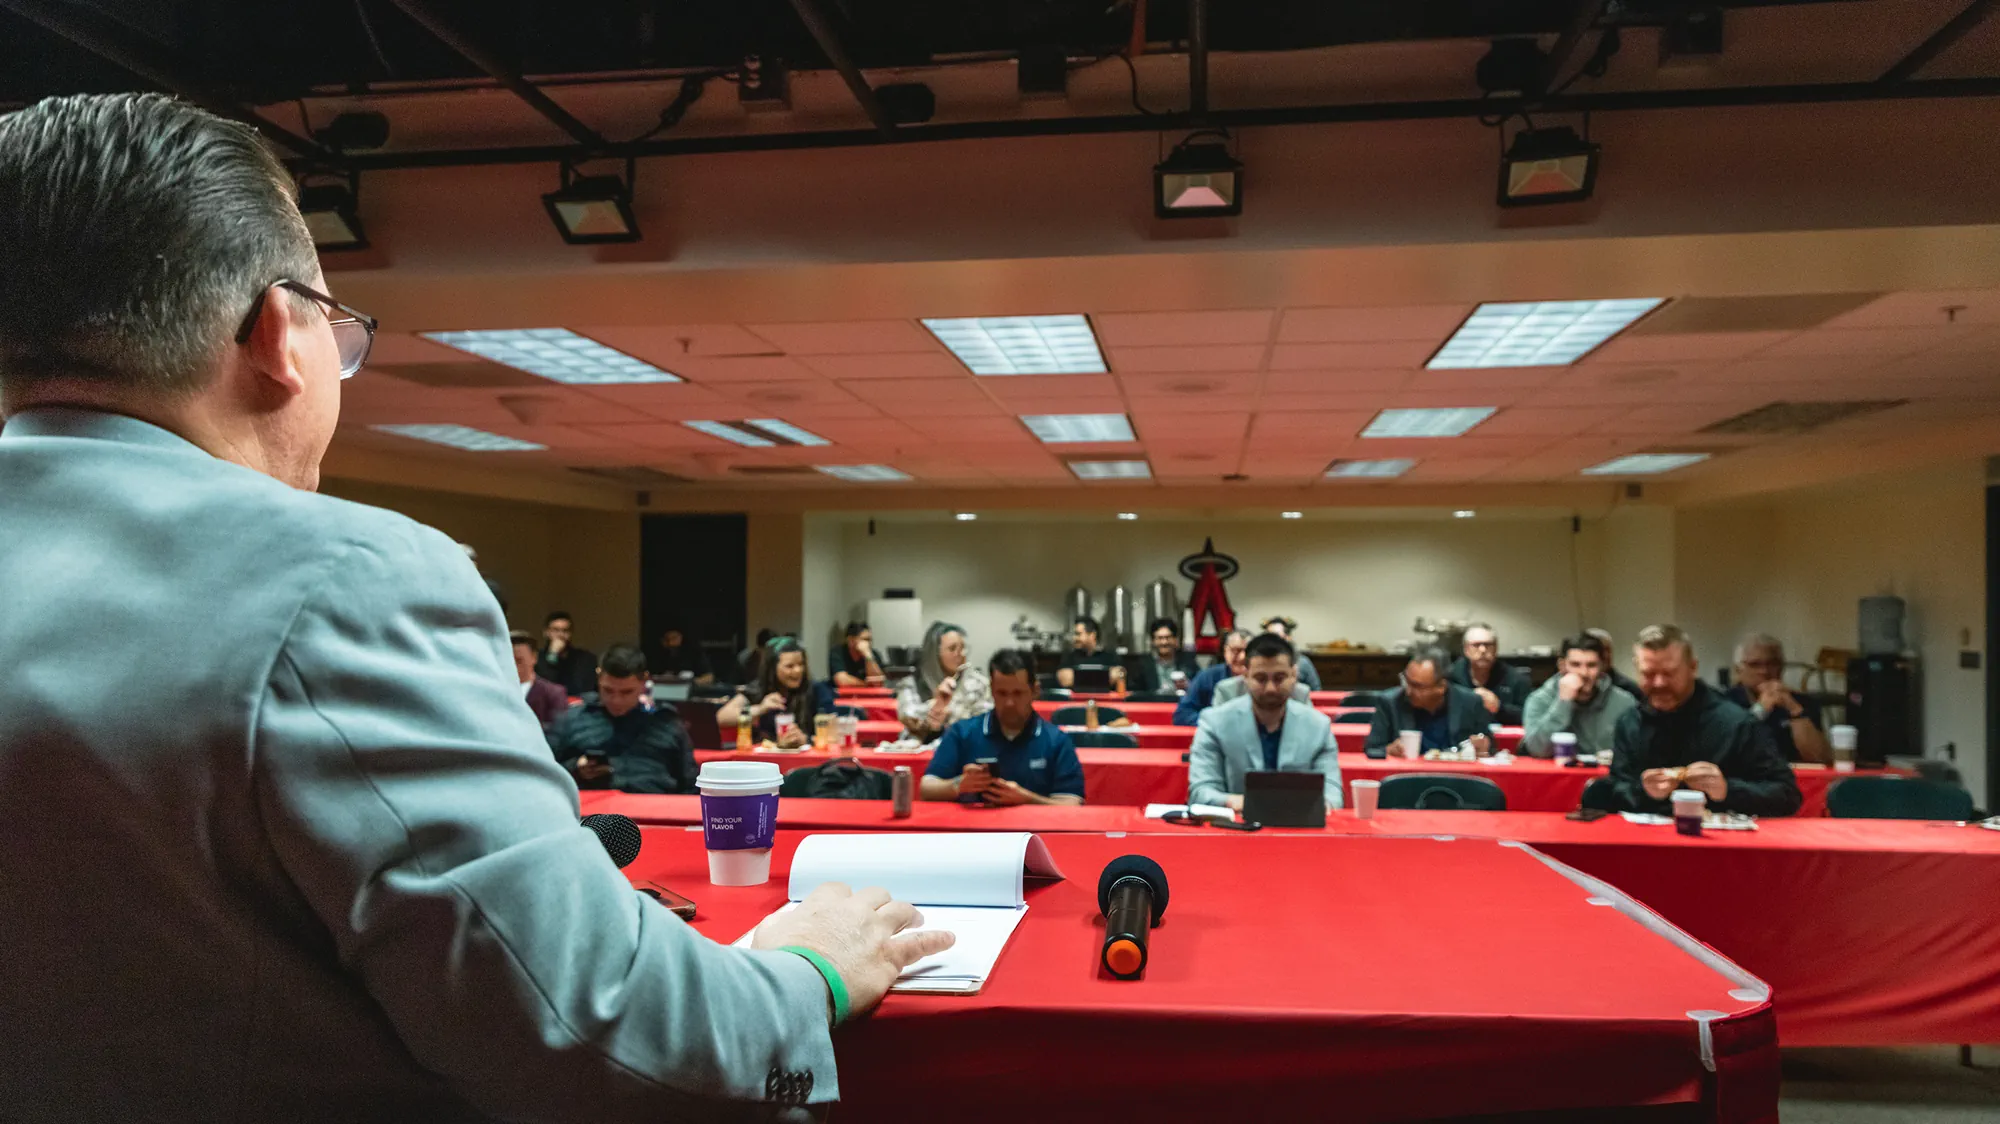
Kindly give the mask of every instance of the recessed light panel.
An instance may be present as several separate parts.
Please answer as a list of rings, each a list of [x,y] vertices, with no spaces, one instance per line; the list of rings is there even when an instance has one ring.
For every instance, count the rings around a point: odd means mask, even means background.
[[[378,431],[468,451],[483,452],[511,452],[544,450],[546,446],[456,424],[385,424],[370,427]]]
[[[1303,519],[1303,512],[1299,511],[1281,511],[1281,518],[1289,520]]]
[[[1108,371],[1087,316],[1070,314],[1041,316],[925,319],[921,323],[976,375],[1008,375],[1102,373]]]
[[[829,465],[813,466],[821,473],[849,482],[890,482],[911,480],[910,476],[888,466],[876,464],[860,465]]]
[[[1383,409],[1359,435],[1365,438],[1442,438],[1462,435],[1498,411],[1493,407],[1456,407],[1452,408],[1417,408]]]
[[[1138,514],[1134,512],[1118,512],[1116,518],[1122,521],[1134,521],[1138,519]]]
[[[564,328],[529,329],[444,331],[418,333],[424,338],[554,381],[574,385],[596,385],[681,382],[678,376]]]
[[[1330,464],[1324,475],[1332,479],[1377,479],[1398,477],[1409,471],[1417,462],[1413,459],[1396,458],[1373,460],[1337,460]]]
[[[1142,460],[1112,460],[1108,461],[1069,461],[1069,467],[1078,478],[1088,480],[1121,479],[1151,479],[1149,462]]]
[[[1431,369],[1499,368],[1565,365],[1573,363],[1664,302],[1659,298],[1631,299],[1488,303],[1478,306],[1426,365]]]
[[[771,447],[778,443],[768,438],[722,422],[710,420],[698,420],[683,422],[686,427],[730,442],[748,447]]]
[[[1122,414],[1071,414],[1067,415],[1023,415],[1020,420],[1044,443],[1098,443],[1135,441],[1135,436],[1128,418]]]
[[[803,446],[825,446],[832,443],[828,440],[801,428],[778,419],[746,419],[745,425],[794,445]]]
[[[1668,472],[1707,460],[1711,454],[1701,453],[1675,453],[1671,454],[1635,454],[1616,458],[1582,470],[1583,475],[1652,475]]]

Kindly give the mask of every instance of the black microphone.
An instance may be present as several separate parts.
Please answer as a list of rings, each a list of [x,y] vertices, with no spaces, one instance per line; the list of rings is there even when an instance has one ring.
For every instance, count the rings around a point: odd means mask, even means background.
[[[595,834],[616,866],[622,869],[634,861],[641,852],[642,837],[638,826],[628,817],[613,813],[601,813],[584,816],[579,825]]]
[[[1109,863],[1099,878],[1098,903],[1107,923],[1100,961],[1114,977],[1133,980],[1143,972],[1148,960],[1149,929],[1160,924],[1168,903],[1168,884],[1163,870],[1156,861],[1141,855],[1126,855]]]

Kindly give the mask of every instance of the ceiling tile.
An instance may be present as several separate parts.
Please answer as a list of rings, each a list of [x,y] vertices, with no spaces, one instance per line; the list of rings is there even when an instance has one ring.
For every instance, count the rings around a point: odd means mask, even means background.
[[[940,347],[932,336],[914,321],[882,320],[817,323],[776,323],[747,325],[748,329],[790,355],[861,355],[883,353],[939,351]]]
[[[1178,346],[1237,344],[1263,344],[1268,339],[1274,310],[1256,310],[1125,313],[1099,314],[1091,318],[1101,344],[1108,347]]]
[[[1308,412],[1339,411],[1357,411],[1371,414],[1380,409],[1387,396],[1384,392],[1328,393],[1274,393],[1268,390],[1258,398],[1257,411],[1263,415]]]
[[[735,324],[696,324],[692,325],[586,326],[571,330],[652,363],[668,363],[692,357],[743,356],[771,355],[779,351],[770,342]]]
[[[1470,304],[1428,306],[1369,308],[1301,308],[1284,310],[1277,341],[1284,344],[1403,341],[1427,341],[1434,346],[1442,343],[1472,311]]]
[[[1589,363],[1668,363],[1741,359],[1784,340],[1795,333],[1784,331],[1751,331],[1745,332],[1625,334],[1611,340],[1591,353],[1583,362]]]
[[[1565,436],[1580,433],[1623,411],[1625,407],[1599,407],[1595,408],[1518,408],[1504,410],[1480,425],[1477,430],[1482,436],[1505,437],[1536,436]]]
[[[824,404],[838,405],[856,402],[856,398],[838,385],[819,378],[769,382],[746,382],[716,385],[716,392],[734,400],[751,410],[764,409],[780,415],[784,410]]]
[[[1458,395],[1495,388],[1529,388],[1547,385],[1562,375],[1569,368],[1558,366],[1516,368],[1433,370],[1421,370],[1411,375],[1401,388],[1404,393],[1440,392]]]
[[[1745,412],[1736,405],[1687,405],[1673,404],[1642,407],[1620,413],[1591,428],[1591,434],[1678,436],[1689,435],[1706,425]]]
[[[1960,325],[1951,327],[1824,329],[1800,333],[1761,352],[1760,357],[1842,356],[1869,355],[1892,357],[1910,354],[1925,348],[1947,343],[1955,336],[1968,335],[1977,330],[1972,326]]]
[[[1180,397],[1211,400],[1217,397],[1239,397],[1247,401],[1259,388],[1264,376],[1254,372],[1227,373],[1121,374],[1117,379],[1129,397],[1136,398]]]
[[[1274,438],[1311,438],[1318,448],[1329,442],[1345,441],[1355,437],[1374,415],[1364,411],[1278,412],[1261,411],[1252,419],[1251,434],[1253,441]]]
[[[626,407],[634,412],[632,420],[636,422],[650,418],[675,421],[718,418],[737,407],[734,401],[704,387],[683,383],[624,386],[593,386],[578,393]]]
[[[991,408],[992,400],[968,377],[951,380],[864,380],[840,384],[849,392],[886,410],[893,406],[916,402],[934,403],[951,402],[976,402]]]
[[[1052,401],[1059,402],[1066,398],[1085,399],[1116,399],[1119,393],[1118,381],[1109,374],[1084,374],[1080,375],[1033,375],[988,377],[981,380],[981,388],[1005,405],[1026,401],[1041,403]],[[1067,412],[1097,412],[1078,408]],[[1121,402],[1116,412],[1123,412]]]
[[[1247,431],[1250,415],[1245,411],[1233,413],[1157,413],[1135,414],[1133,420],[1139,438],[1150,445],[1164,441],[1196,440],[1220,445],[1239,441]]]
[[[814,356],[800,357],[797,362],[823,376],[839,380],[935,378],[945,379],[970,377],[969,371],[954,357],[943,351],[924,352]]]
[[[1416,483],[1468,482],[1480,479],[1513,463],[1515,459],[1506,457],[1471,457],[1458,459],[1430,458],[1421,460],[1407,472],[1392,481],[1400,483]]]
[[[2000,324],[2000,290],[1949,290],[1905,292],[1887,294],[1866,305],[1827,321],[1825,328],[1929,327],[1950,323],[1980,325]]]
[[[1385,391],[1404,387],[1416,374],[1410,369],[1359,369],[1274,371],[1265,376],[1264,389],[1267,394],[1326,394]]]
[[[648,423],[644,424],[599,425],[578,427],[585,432],[612,446],[631,446],[656,450],[709,450],[718,447],[718,439],[678,424]]]
[[[1110,367],[1121,375],[1131,373],[1225,373],[1260,370],[1264,361],[1265,347],[1261,344],[1173,347],[1126,347],[1109,349]]]
[[[1270,366],[1273,371],[1357,368],[1420,368],[1437,348],[1439,340],[1416,341],[1302,344],[1280,344],[1274,347]]]
[[[875,419],[832,419],[815,423],[812,431],[842,446],[881,446],[892,447],[904,444],[922,444],[925,440],[924,434],[897,419],[884,417]]]
[[[426,364],[462,363],[474,357],[463,351],[427,340],[410,333],[378,331],[370,351],[369,365]]]
[[[821,381],[817,373],[793,359],[780,356],[749,356],[745,357],[685,357],[678,360],[669,369],[691,382],[719,386],[735,382]]]

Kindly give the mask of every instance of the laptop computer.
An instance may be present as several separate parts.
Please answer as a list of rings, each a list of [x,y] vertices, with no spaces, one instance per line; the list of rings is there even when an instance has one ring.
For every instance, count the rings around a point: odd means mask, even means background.
[[[684,699],[672,703],[689,737],[692,748],[696,750],[718,750],[723,748],[720,731],[716,716],[722,704],[714,700]]]
[[[1087,693],[1109,693],[1112,689],[1109,664],[1081,664],[1072,668],[1072,690]]]
[[[1326,820],[1324,797],[1324,775],[1318,772],[1260,771],[1246,772],[1242,815],[1245,822],[1256,822],[1275,827],[1324,828]]]

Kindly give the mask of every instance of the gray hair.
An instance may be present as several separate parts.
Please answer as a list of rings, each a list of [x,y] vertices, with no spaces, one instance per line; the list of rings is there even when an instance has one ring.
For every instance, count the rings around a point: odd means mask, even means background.
[[[1230,629],[1225,633],[1219,643],[1221,647],[1226,648],[1231,639],[1240,639],[1246,646],[1257,635],[1254,631],[1240,627]]]
[[[948,635],[956,633],[964,637],[964,629],[958,625],[942,621],[934,621],[927,630],[922,642],[916,668],[916,676],[921,695],[927,698],[935,693],[938,686],[947,676],[942,667],[940,653],[943,640]]]
[[[1775,652],[1782,662],[1784,651],[1782,642],[1769,634],[1756,632],[1745,635],[1736,645],[1733,654],[1734,661],[1740,664],[1751,651],[1768,649]]]
[[[0,326],[0,390],[15,391],[63,378],[164,395],[185,395],[202,387],[262,290],[283,278],[311,282],[318,274],[313,241],[292,199],[292,179],[251,128],[156,93],[52,97],[0,119]]]
[[[1432,644],[1417,646],[1410,652],[1406,665],[1429,664],[1439,676],[1444,675],[1451,665],[1453,659],[1442,647]]]

